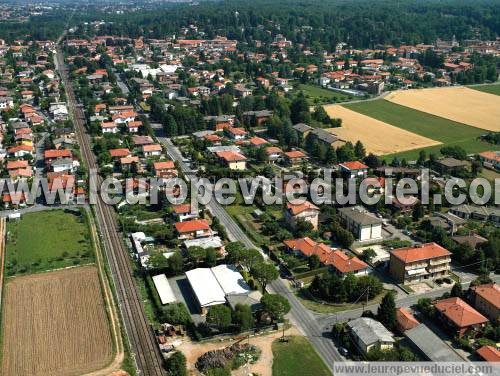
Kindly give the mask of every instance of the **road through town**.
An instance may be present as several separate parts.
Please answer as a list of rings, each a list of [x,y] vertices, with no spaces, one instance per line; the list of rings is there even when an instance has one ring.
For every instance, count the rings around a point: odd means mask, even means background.
[[[313,314],[303,306],[294,294],[286,285],[284,280],[278,279],[269,285],[271,291],[287,297],[291,306],[290,319],[308,338],[332,371],[334,361],[342,361],[343,357],[338,352],[332,340],[328,331],[324,332],[321,326],[317,321]],[[221,223],[226,228],[229,237],[233,240],[242,242],[246,247],[258,249],[234,220],[220,204],[216,200],[212,200],[206,205],[209,210]],[[189,180],[196,179],[189,166],[178,149],[169,138],[162,137],[157,137],[160,142],[166,147],[168,154],[173,160],[178,162],[181,169]]]

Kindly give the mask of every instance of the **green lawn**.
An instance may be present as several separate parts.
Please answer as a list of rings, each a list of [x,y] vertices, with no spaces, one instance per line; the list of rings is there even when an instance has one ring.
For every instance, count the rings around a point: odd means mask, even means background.
[[[325,89],[317,85],[303,84],[299,84],[299,90],[304,92],[304,94],[309,101],[311,105],[318,103],[327,103],[342,102],[353,99],[352,97],[342,93],[333,91],[331,90]]]
[[[275,340],[272,345],[273,359],[272,372],[273,376],[330,376],[331,374],[326,365],[310,343],[305,337],[294,336],[289,338],[288,342],[282,342]]]
[[[491,85],[471,86],[469,88],[487,93],[496,95],[500,95],[500,84],[491,84]]]
[[[491,149],[491,144],[482,141],[478,139],[479,135],[486,133],[486,131],[413,109],[384,100],[376,100],[376,101],[348,104],[343,105],[347,108],[360,113],[398,127],[420,135],[443,143],[443,145],[432,146],[423,149],[428,153],[439,153],[439,150],[445,145],[451,146],[457,145],[462,147],[469,153],[475,153]],[[399,158],[416,159],[420,149],[404,152],[387,156],[390,161],[396,154]]]
[[[89,231],[84,213],[77,212],[75,213],[65,212],[61,210],[56,210],[24,214],[20,220],[16,222],[12,221],[7,224],[8,236],[6,252],[6,272],[7,276],[33,273],[93,262],[94,258],[94,252],[91,244]]]

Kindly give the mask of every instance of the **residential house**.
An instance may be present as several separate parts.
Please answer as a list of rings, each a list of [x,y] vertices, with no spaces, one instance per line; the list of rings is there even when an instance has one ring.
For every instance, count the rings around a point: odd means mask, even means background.
[[[482,285],[471,287],[471,300],[475,308],[487,317],[493,322],[500,321],[500,286],[495,283],[491,283]]]
[[[428,243],[415,247],[409,247],[396,249],[390,252],[389,270],[394,279],[401,283],[406,283],[419,282],[428,279],[433,279],[446,276],[450,270],[451,254],[448,250],[436,243]]]
[[[236,141],[243,140],[246,138],[247,134],[246,130],[243,128],[236,128],[230,127],[232,128],[227,128],[227,132],[230,138],[231,138]]]
[[[115,134],[119,132],[118,125],[114,122],[109,122],[103,121],[101,124],[101,130],[103,134],[107,133],[111,133]]]
[[[479,329],[483,327],[489,320],[460,298],[456,297],[452,297],[447,299],[438,300],[434,305],[438,313],[440,318],[447,328],[458,335],[460,337],[468,333],[473,334]]]
[[[368,166],[358,161],[349,161],[351,162],[346,162],[342,163],[339,165],[341,173],[346,177],[350,179],[359,178],[365,178],[367,175],[368,170]]]
[[[273,163],[280,158],[283,153],[282,149],[278,147],[272,146],[264,148],[267,155],[267,159],[269,163]]]
[[[481,206],[465,204],[461,204],[463,205],[454,206],[448,211],[461,218],[469,220],[470,219],[493,222],[493,223],[500,224],[500,208],[495,207],[491,206]]]
[[[157,161],[159,162],[154,162],[153,167],[154,172],[156,177],[167,178],[169,178],[177,176],[177,172],[174,161]]]
[[[178,234],[178,239],[183,240],[187,239],[202,238],[212,236],[212,231],[208,223],[205,219],[194,219],[189,221],[177,222],[175,224],[175,228]]]
[[[500,170],[500,151],[484,151],[486,152],[479,153],[479,157],[485,167],[493,168],[498,169]]]
[[[199,217],[199,213],[197,211],[193,211],[193,210],[190,203],[185,203],[187,204],[172,205],[174,219],[175,217],[179,222],[183,222],[187,220],[197,219]]]
[[[273,116],[273,111],[267,110],[260,110],[258,111],[247,111],[242,114],[244,123],[251,126],[260,126],[266,121]]]
[[[142,148],[142,152],[145,158],[146,157],[154,157],[161,156],[162,150],[162,148],[160,144],[150,144],[148,145],[143,145]]]
[[[360,207],[345,207],[338,210],[338,211],[341,222],[346,229],[352,232],[356,239],[360,241],[365,241],[377,239],[382,239],[382,220],[367,212]]]
[[[386,329],[380,322],[368,317],[361,317],[348,322],[347,325],[350,330],[350,334],[356,347],[365,355],[372,349],[376,349],[385,350],[393,348],[395,341],[391,332]]]
[[[28,155],[33,155],[35,151],[34,152],[34,148],[32,145],[20,144],[22,145],[18,145],[8,148],[7,150],[7,154],[14,157],[19,158],[21,158]]]
[[[131,153],[129,149],[127,148],[118,148],[116,149],[111,149],[108,151],[112,159],[113,158],[115,160],[120,160],[118,159],[123,158],[131,156]]]
[[[465,169],[468,165],[467,161],[463,161],[453,158],[443,158],[436,161],[435,163],[437,170],[443,174],[450,175],[455,175],[459,173]]]
[[[305,154],[302,152],[298,150],[295,150],[287,152],[284,153],[284,157],[288,165],[295,166],[299,165],[300,164],[307,158]]]
[[[320,209],[312,203],[306,201],[300,204],[295,204],[291,202],[288,202],[285,212],[285,219],[288,224],[291,228],[295,228],[299,221],[305,221],[311,223],[314,230],[317,230],[318,226],[318,221]]]
[[[495,347],[489,345],[485,345],[478,349],[476,352],[484,361],[495,363],[500,363],[500,351]]]
[[[406,331],[414,328],[420,324],[418,320],[414,316],[407,308],[403,307],[396,308],[396,327],[400,333],[404,333]]]
[[[246,170],[246,162],[247,158],[243,155],[235,151],[228,150],[226,151],[220,151],[216,152],[216,155],[223,164],[232,170]]]

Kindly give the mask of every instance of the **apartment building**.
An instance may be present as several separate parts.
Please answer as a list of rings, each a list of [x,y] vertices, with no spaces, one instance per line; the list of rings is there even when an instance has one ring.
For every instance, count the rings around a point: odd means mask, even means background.
[[[418,282],[429,279],[433,279],[447,275],[450,269],[451,253],[441,246],[435,243],[429,243],[414,247],[400,248],[390,252],[390,260],[389,269],[392,276],[400,283],[411,283]]]

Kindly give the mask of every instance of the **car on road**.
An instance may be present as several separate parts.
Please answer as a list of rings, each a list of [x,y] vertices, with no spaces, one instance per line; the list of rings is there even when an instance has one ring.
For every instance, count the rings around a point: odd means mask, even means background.
[[[339,349],[339,353],[343,356],[345,357],[349,355],[349,351],[345,348],[344,347],[340,347]]]

